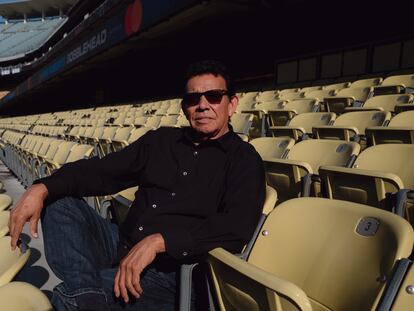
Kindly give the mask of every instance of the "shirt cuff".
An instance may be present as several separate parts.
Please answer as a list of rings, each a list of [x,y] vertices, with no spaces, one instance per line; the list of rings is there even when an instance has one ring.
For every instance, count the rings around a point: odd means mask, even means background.
[[[160,233],[163,237],[165,243],[166,253],[172,257],[176,259],[184,259],[195,254],[192,253],[193,247],[193,240],[191,235],[188,231],[181,228],[177,228],[163,227]]]
[[[45,185],[48,191],[48,195],[46,199],[46,203],[48,204],[60,198],[65,196],[65,194],[66,184],[64,180],[59,180],[61,179],[51,176],[49,176],[44,178],[38,179],[33,182],[33,184],[38,184],[40,183]]]

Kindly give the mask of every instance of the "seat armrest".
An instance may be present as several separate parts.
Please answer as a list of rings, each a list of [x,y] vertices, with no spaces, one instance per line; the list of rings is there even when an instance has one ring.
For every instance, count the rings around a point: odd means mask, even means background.
[[[392,173],[387,173],[379,171],[332,166],[321,166],[319,169],[319,174],[322,180],[326,197],[333,199],[344,200],[372,206],[391,211],[395,210],[394,204],[390,198],[389,194],[394,194],[405,187],[400,177]]]
[[[380,178],[387,181],[392,184],[397,188],[400,189],[404,188],[403,182],[400,177],[395,174],[378,171],[361,169],[355,168],[350,168],[335,166],[322,166],[318,169],[321,177],[327,173],[341,173],[356,176],[365,176],[369,177]]]
[[[276,165],[295,166],[303,170],[307,173],[311,173],[312,175],[313,171],[312,168],[309,163],[302,161],[295,160],[289,159],[282,159],[268,158],[264,158],[263,160],[265,164],[271,167],[274,163]]]
[[[335,138],[342,140],[350,141],[352,137],[356,136],[360,134],[357,128],[352,126],[345,126],[325,125],[327,126],[323,126],[313,127],[312,130],[313,134],[315,138],[326,138],[330,139]]]
[[[272,135],[273,136],[287,136],[291,137],[296,141],[300,139],[302,135],[306,133],[306,130],[302,127],[281,126],[280,126],[270,126],[268,130]]]
[[[345,112],[364,111],[383,111],[385,110],[381,107],[347,107],[346,109],[345,107]]]

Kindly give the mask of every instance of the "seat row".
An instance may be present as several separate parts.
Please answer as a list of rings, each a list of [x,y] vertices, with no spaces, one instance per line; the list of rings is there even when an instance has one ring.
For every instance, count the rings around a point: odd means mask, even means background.
[[[251,133],[252,138],[267,135],[267,128],[274,126],[284,126],[295,116],[305,113],[314,112],[331,112],[337,114],[342,114],[346,112],[357,111],[383,111],[391,113],[393,115],[397,113],[414,109],[413,102],[414,98],[411,94],[393,95],[383,95],[370,98],[365,103],[361,103],[362,106],[355,106],[356,102],[348,98],[307,98],[291,100],[287,101],[283,100],[278,100],[261,103],[250,103],[240,104],[238,107],[239,112],[250,113],[254,114],[255,118],[253,124],[253,129]]]
[[[243,102],[252,101],[257,103],[271,101],[276,99],[285,100],[289,100],[305,98],[317,98],[321,99],[325,97],[349,95],[355,96],[358,101],[364,101],[369,97],[377,95],[394,94],[411,93],[414,89],[414,79],[412,74],[407,74],[403,75],[396,75],[390,76],[384,79],[381,77],[377,77],[357,80],[352,82],[344,82],[325,85],[315,85],[301,88],[273,89],[274,90],[243,92],[237,94]]]

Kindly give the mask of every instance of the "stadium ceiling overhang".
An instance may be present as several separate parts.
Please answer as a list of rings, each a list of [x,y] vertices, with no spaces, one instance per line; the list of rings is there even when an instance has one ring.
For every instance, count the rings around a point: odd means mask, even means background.
[[[212,13],[217,14],[224,11],[235,10],[244,6],[248,1],[238,0],[231,1],[213,0],[209,1],[193,0],[137,0],[133,1],[107,0],[100,6],[86,19],[82,22],[69,33],[56,45],[45,59],[40,60],[39,70],[19,85],[6,96],[0,100],[0,111],[9,107],[19,98],[30,91],[40,87],[50,80],[57,79],[68,71],[77,70],[96,59],[101,58],[110,58],[112,54],[117,54],[114,50],[144,44],[146,40],[151,39],[171,30],[175,27],[183,27],[195,20]]]
[[[0,15],[4,17],[10,17],[12,18],[20,15],[26,14],[46,12],[52,9],[60,10],[65,10],[69,8],[75,4],[79,0],[5,0],[0,2]]]

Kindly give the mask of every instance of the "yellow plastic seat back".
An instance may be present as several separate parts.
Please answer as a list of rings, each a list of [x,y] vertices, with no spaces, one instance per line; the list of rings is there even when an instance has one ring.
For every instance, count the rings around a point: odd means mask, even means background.
[[[0,238],[0,286],[9,283],[22,268],[27,261],[30,256],[30,249],[27,249],[23,254],[18,246],[13,252],[10,245],[12,239],[8,236],[4,237]]]
[[[367,206],[349,202],[317,198],[300,198],[287,201],[275,208],[266,219],[265,223],[248,259],[248,262],[269,273],[294,284],[304,291],[311,302],[313,310],[374,310],[384,288],[386,282],[390,277],[395,262],[399,259],[408,257],[411,253],[414,240],[414,234],[411,225],[402,218],[391,213]]]
[[[313,134],[315,138],[322,139],[336,139],[349,141],[356,135],[365,135],[366,128],[372,126],[382,126],[391,119],[391,113],[383,111],[356,111],[354,112],[348,112],[341,115],[335,120],[333,125],[329,126],[317,126],[313,128]]]
[[[250,142],[255,148],[262,158],[282,158],[287,151],[292,148],[295,142],[292,138],[286,137],[260,137],[262,138],[257,138],[250,141]]]
[[[242,113],[235,113],[231,118],[231,124],[233,127],[234,132],[238,134],[248,135],[253,121],[254,116],[252,114]]]
[[[414,145],[408,144],[382,144],[367,148],[359,155],[354,164],[353,168],[325,167],[320,167],[320,175],[326,186],[327,196],[331,198],[351,201],[378,207],[384,209],[390,209],[391,205],[387,198],[387,193],[395,193],[401,189],[414,189],[414,163],[411,158],[414,153]],[[406,218],[413,222],[414,218],[414,211],[407,210]]]
[[[331,123],[336,117],[335,113],[323,112],[308,112],[306,113],[298,114],[289,121],[288,125],[284,126],[279,126],[269,127],[269,130],[273,136],[287,136],[292,137],[296,142],[300,139],[303,134],[312,134],[312,127],[319,126],[327,125]]]
[[[0,238],[6,235],[9,231],[8,225],[9,215],[10,217],[10,212],[8,211],[0,211]]]
[[[373,127],[367,128],[367,138],[369,145],[372,145],[388,143],[399,143],[414,144],[414,111],[406,111],[398,114],[393,117],[389,123],[387,127]]]
[[[277,159],[265,158],[264,161],[265,166],[267,183],[277,190],[278,196],[280,202],[303,195],[303,188],[301,182],[302,178],[308,174],[319,174],[319,167],[322,165],[328,165],[346,166],[352,157],[358,155],[360,150],[359,144],[352,142],[348,142],[336,140],[304,140],[294,145],[289,152],[286,159]],[[320,196],[320,185],[316,180],[313,184],[313,193],[310,195]]]
[[[20,282],[13,282],[6,285],[0,287],[0,297],[2,308],[2,310],[15,311],[52,311],[54,310],[49,300],[46,295],[42,293],[39,289],[28,283]]]
[[[334,140],[310,140],[305,140],[294,145],[288,154],[286,159],[301,161],[308,163],[312,169],[313,173],[317,174],[318,170],[321,165],[328,165],[345,166],[348,162],[351,156],[359,154],[360,147],[357,143]]]
[[[394,112],[395,105],[402,104],[411,103],[413,100],[413,95],[409,94],[391,94],[389,95],[385,95],[375,96],[368,99],[363,106],[362,109],[367,109],[374,110],[372,109]]]

